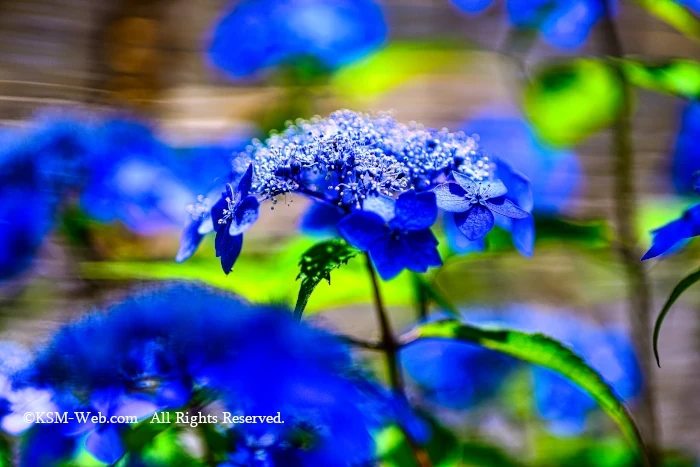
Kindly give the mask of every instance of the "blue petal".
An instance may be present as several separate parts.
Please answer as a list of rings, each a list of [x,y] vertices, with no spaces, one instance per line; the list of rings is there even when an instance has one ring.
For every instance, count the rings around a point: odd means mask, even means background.
[[[598,0],[594,1],[586,0],[572,0],[565,2],[559,2],[556,8],[549,15],[547,19],[542,26],[541,30],[544,38],[549,43],[562,48],[566,48],[570,49],[578,47],[584,43],[592,27],[604,13],[602,2],[611,0]]]
[[[344,218],[338,224],[338,229],[342,237],[352,245],[360,250],[367,251],[373,243],[382,237],[387,235],[388,230],[383,219],[377,214],[370,212],[356,210]]]
[[[493,180],[491,181],[486,181],[477,183],[479,190],[483,199],[488,199],[495,198],[503,196],[507,193],[507,189],[501,180]]]
[[[696,205],[685,212],[681,218],[671,222],[660,228],[652,232],[653,236],[652,245],[649,251],[642,257],[642,261],[662,255],[672,249],[676,244],[685,239],[700,235],[700,205]]]
[[[468,210],[472,205],[469,199],[466,198],[467,193],[459,184],[453,183],[446,183],[433,188],[433,192],[436,196],[437,207],[447,212],[463,212]]]
[[[229,230],[229,235],[239,235],[250,229],[257,220],[259,215],[259,203],[257,199],[253,194],[243,199],[236,208],[234,214]]]
[[[363,210],[373,212],[377,214],[387,222],[391,221],[395,216],[395,208],[396,202],[392,197],[380,194],[376,196],[371,196],[365,199],[362,206]]]
[[[343,212],[335,206],[328,203],[317,201],[313,201],[311,205],[304,215],[301,224],[301,230],[306,233],[313,235],[337,235],[337,224],[343,217]]]
[[[234,264],[242,249],[242,235],[230,236],[226,228],[217,232],[215,242],[216,256],[221,258],[221,263],[223,271],[227,274],[232,270]]]
[[[176,258],[176,262],[182,262],[191,257],[197,249],[203,238],[203,235],[198,232],[203,219],[201,217],[197,219],[190,219],[189,223],[184,230],[181,237],[180,246]],[[210,220],[212,218],[206,217]]]
[[[121,439],[120,432],[117,425],[110,425],[105,425],[90,433],[87,437],[85,447],[94,457],[100,461],[111,465],[117,462],[125,453],[126,449]]]
[[[406,261],[408,269],[418,272],[426,272],[431,267],[441,266],[442,262],[437,248],[438,242],[434,235],[430,229],[422,229],[424,230],[411,231],[404,235],[404,240],[407,247]]]
[[[397,239],[390,236],[384,236],[373,242],[369,251],[370,257],[382,280],[390,280],[397,276],[401,271],[407,267],[408,257],[412,253],[402,236]]]
[[[156,394],[156,402],[161,409],[175,409],[184,407],[189,401],[192,395],[192,389],[191,385],[179,380],[166,380],[159,385]]]
[[[478,192],[478,186],[476,182],[475,182],[469,177],[457,171],[452,171],[452,174],[455,180],[467,193],[472,194]]]
[[[452,252],[459,254],[464,254],[472,252],[481,251],[485,250],[485,242],[483,238],[476,241],[470,241],[460,232],[456,224],[453,213],[445,213],[443,221],[445,234],[448,244]]]
[[[230,184],[226,184],[225,189],[218,201],[212,206],[211,212],[211,216],[214,228],[217,232],[223,229],[226,225],[226,223],[219,222],[224,218],[224,211],[229,209],[229,203],[226,199],[233,200],[234,198],[233,189]]]
[[[502,160],[498,159],[496,161],[497,170],[496,175],[501,179],[508,190],[507,197],[524,210],[531,213],[533,207],[533,196],[530,181],[525,175],[515,169],[509,164]]]
[[[248,167],[246,171],[240,180],[238,184],[238,188],[237,193],[238,199],[242,199],[248,196],[252,185],[253,169],[253,164],[251,163]]]
[[[533,216],[528,216],[527,218],[521,219],[513,219],[511,225],[511,234],[514,246],[523,256],[530,257],[532,256],[533,252],[535,237],[535,228]]]
[[[397,227],[408,230],[418,230],[427,229],[433,225],[437,219],[438,210],[436,203],[436,195],[432,192],[416,193],[413,189],[399,196],[396,202],[395,213],[395,218],[391,224]]]
[[[507,217],[517,219],[523,219],[531,216],[527,212],[521,209],[505,197],[498,197],[486,201],[486,206],[492,211]]]
[[[47,424],[43,425],[36,425],[28,432],[24,436],[22,444],[19,463],[20,467],[52,467],[63,463],[71,458],[76,446],[75,438],[64,436],[61,432],[61,425],[57,424]]]
[[[466,212],[462,213],[455,213],[454,218],[459,230],[470,240],[474,241],[483,237],[493,228],[494,222],[494,216],[488,208],[477,203],[473,208]]]

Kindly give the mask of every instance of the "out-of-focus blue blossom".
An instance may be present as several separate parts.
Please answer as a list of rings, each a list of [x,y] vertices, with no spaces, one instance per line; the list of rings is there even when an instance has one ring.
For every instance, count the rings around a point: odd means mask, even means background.
[[[368,252],[381,277],[386,281],[398,275],[404,268],[419,272],[426,272],[430,266],[438,266],[442,264],[437,248],[438,242],[430,229],[437,219],[438,212],[434,193],[428,192],[416,194],[413,190],[400,195],[395,202],[390,198],[386,198],[390,209],[381,209],[379,213],[368,210],[369,199],[365,200],[365,210],[356,210],[341,220],[338,225],[339,232],[350,244],[361,250]]]
[[[681,217],[653,231],[652,232],[652,245],[642,258],[642,261],[660,256],[674,249],[675,246],[687,239],[700,235],[700,205],[695,205],[684,212]]]
[[[700,170],[700,148],[697,143],[700,133],[700,102],[690,102],[685,108],[682,115],[681,123],[674,151],[672,172],[673,178],[673,182],[677,191],[682,194],[690,194],[694,189],[694,174]]]
[[[529,213],[521,209],[506,197],[507,189],[501,180],[475,182],[457,171],[451,172],[456,183],[449,182],[438,186],[433,190],[436,195],[438,206],[445,211],[453,213],[454,220],[458,228],[468,240],[473,241],[481,239],[493,228],[495,221],[494,213],[510,218],[523,219],[529,217]]]
[[[564,316],[553,319],[549,314],[533,314],[527,330],[542,332],[567,344],[591,366],[600,373],[604,380],[610,384],[621,399],[629,402],[640,393],[643,386],[641,370],[630,339],[624,332],[613,327],[604,328],[573,316]],[[587,414],[597,406],[594,400],[587,394],[567,380],[547,369],[535,367],[533,373],[536,409],[553,433],[560,435],[575,435],[581,433],[585,426]]]
[[[693,10],[697,13],[700,13],[700,0],[675,0],[676,2]]]
[[[466,343],[459,343],[444,339],[423,339],[401,350],[402,365],[419,388],[426,400],[444,407],[457,410],[470,408],[481,402],[496,396],[500,387],[514,369],[518,368],[518,361],[512,357],[477,346]],[[503,316],[490,312],[472,310],[463,314],[465,322],[479,326],[515,327],[510,321],[512,317],[508,315]],[[430,317],[430,321],[446,316],[434,315]]]
[[[560,48],[571,49],[580,46],[587,38],[592,28],[603,16],[605,12],[603,1],[609,1],[611,8],[615,8],[615,0],[504,0],[509,20],[515,27],[539,30],[546,41],[551,44]],[[455,6],[465,12],[475,14],[483,11],[495,1],[493,0],[450,0]]]
[[[290,311],[273,307],[248,305],[225,294],[195,285],[172,285],[126,299],[103,312],[92,314],[62,329],[17,381],[39,389],[49,388],[62,396],[55,399],[63,407],[82,407],[107,414],[146,415],[154,410],[185,409],[194,401],[202,411],[223,407],[234,414],[280,415],[285,424],[252,424],[234,425],[226,437],[232,465],[364,465],[372,462],[374,453],[371,431],[391,422],[392,413],[386,411],[392,400],[384,391],[357,372],[345,345],[331,335],[297,322]],[[124,453],[122,434],[131,428],[127,425],[89,425],[77,431],[65,429],[53,440],[80,439],[91,453],[104,462],[112,462]],[[40,446],[33,444],[23,452],[23,460],[41,454]]]
[[[9,136],[5,141],[8,145],[0,149],[0,184],[2,191],[0,197],[0,281],[5,281],[24,271],[32,262],[45,236],[52,227],[58,202],[57,195],[43,175],[38,161],[21,147],[17,147],[13,137]]]
[[[474,139],[462,133],[452,133],[446,130],[427,129],[417,124],[403,125],[387,114],[372,116],[341,109],[326,118],[316,117],[310,120],[299,120],[280,133],[271,135],[266,141],[253,140],[252,144],[235,158],[238,164],[252,163],[253,173],[250,193],[256,195],[261,202],[270,199],[274,205],[279,198],[300,194],[318,202],[304,218],[303,227],[314,232],[332,233],[339,220],[355,211],[373,211],[364,205],[369,201],[398,196],[411,190],[426,192],[446,181],[452,172],[475,183],[500,184],[495,175],[498,166],[483,155]],[[182,261],[192,255],[202,236],[208,232],[209,208],[201,202],[192,211],[192,221],[185,230],[177,260]],[[528,216],[502,194],[490,202],[497,210],[521,217]],[[410,259],[414,264],[409,269],[424,270],[426,266],[440,263],[431,255],[423,265]],[[520,199],[522,184],[514,183],[513,199]],[[432,244],[434,237],[420,233],[422,245]],[[239,171],[234,169],[233,178],[239,177]],[[518,178],[504,171],[513,181]],[[237,195],[231,186],[232,196]]]
[[[590,365],[597,370],[623,400],[629,401],[639,394],[642,388],[641,371],[630,340],[623,332],[611,327],[602,327],[573,316],[547,313],[522,305],[512,305],[498,314],[480,311],[464,313],[464,321],[476,326],[517,329],[528,332],[540,332],[553,337],[568,345]],[[402,360],[406,369],[431,402],[453,409],[463,409],[494,393],[510,372],[518,367],[515,360],[493,351],[462,343],[435,339],[402,350]],[[537,411],[553,432],[564,435],[581,433],[588,415],[596,406],[595,401],[579,388],[549,370],[533,367],[534,400]]]
[[[244,0],[235,4],[232,10],[227,13],[215,28],[209,51],[209,56],[214,65],[235,77],[246,77],[266,68],[282,64],[291,64],[303,57],[312,57],[329,69],[334,69],[358,59],[379,47],[386,39],[387,29],[380,7],[372,0]]]
[[[27,430],[31,425],[25,421],[24,415],[28,412],[46,412],[55,410],[55,406],[51,401],[52,395],[50,391],[40,390],[33,388],[13,388],[13,381],[14,375],[30,363],[31,356],[27,350],[13,343],[2,341],[0,345],[0,354],[2,358],[0,362],[0,429],[9,435],[18,436]]]
[[[194,196],[184,183],[176,177],[169,167],[173,161],[172,149],[156,138],[151,129],[139,122],[124,120],[112,120],[104,123],[96,131],[95,138],[99,144],[91,154],[87,161],[89,175],[81,196],[81,206],[93,218],[102,222],[120,221],[133,231],[146,234],[181,225],[186,206],[193,201]]]

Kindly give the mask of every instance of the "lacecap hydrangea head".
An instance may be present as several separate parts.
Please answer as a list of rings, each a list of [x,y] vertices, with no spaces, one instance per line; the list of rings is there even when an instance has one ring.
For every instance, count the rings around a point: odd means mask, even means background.
[[[38,355],[20,379],[22,385],[51,390],[61,410],[100,411],[109,415],[136,415],[143,421],[157,411],[196,409],[222,417],[221,408],[233,415],[279,415],[285,424],[239,424],[213,427],[227,442],[225,449],[232,465],[362,465],[372,463],[374,454],[373,431],[391,421],[391,396],[363,375],[354,364],[347,347],[332,335],[295,321],[290,310],[272,306],[254,306],[226,294],[195,285],[171,285],[135,295],[64,327]],[[68,424],[55,436],[56,452],[70,440],[83,444],[90,453],[102,462],[113,463],[125,454],[124,436],[134,427],[127,424]],[[43,447],[29,442],[23,456],[34,456]],[[74,451],[63,450],[64,459]]]
[[[315,59],[322,68],[332,70],[358,59],[379,47],[386,40],[387,28],[380,6],[373,0],[245,0],[237,3],[226,13],[214,29],[209,50],[209,58],[215,66],[236,78],[246,77],[264,69],[282,64],[292,65],[304,58]]]
[[[178,260],[183,260],[192,255],[202,236],[219,225],[236,206],[228,204],[239,196],[236,190],[248,189],[243,197],[255,196],[259,202],[270,200],[273,205],[296,194],[311,198],[317,205],[312,208],[313,229],[332,230],[341,225],[345,226],[341,231],[350,243],[374,257],[392,257],[393,263],[379,272],[388,279],[404,269],[424,272],[428,267],[441,264],[436,249],[437,241],[429,230],[437,218],[437,208],[460,213],[456,226],[472,240],[479,240],[494,226],[494,214],[524,219],[530,215],[507,196],[508,190],[497,177],[498,165],[483,154],[474,139],[463,134],[425,128],[417,124],[402,125],[389,114],[369,115],[342,109],[326,118],[317,117],[310,120],[299,120],[264,141],[256,140],[235,159],[243,169],[232,177],[238,181],[226,187],[214,212],[201,205],[192,210],[192,219],[184,234]],[[240,240],[217,240],[217,255],[225,258],[227,248],[234,260],[240,250]],[[347,216],[364,216],[376,221],[369,223],[346,221]],[[258,218],[252,202],[245,218],[253,221]],[[230,236],[239,236],[243,230],[228,228]],[[529,191],[527,179],[520,177],[521,184]],[[455,191],[453,198],[447,199],[450,190]],[[410,217],[422,220],[417,224]],[[252,223],[245,223],[246,231]]]

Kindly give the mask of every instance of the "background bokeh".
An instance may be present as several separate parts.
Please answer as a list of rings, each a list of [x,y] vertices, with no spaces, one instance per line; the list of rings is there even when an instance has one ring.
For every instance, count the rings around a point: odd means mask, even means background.
[[[449,261],[436,280],[445,294],[462,308],[490,308],[497,315],[522,302],[546,315],[576,315],[631,330],[630,316],[625,313],[625,273],[610,243],[614,227],[611,131],[603,130],[574,147],[553,149],[535,138],[521,116],[522,82],[542,63],[578,55],[606,54],[606,40],[596,26],[582,48],[564,51],[536,38],[513,35],[500,2],[478,15],[463,13],[447,0],[384,0],[380,3],[387,26],[386,39],[378,41],[376,50],[362,51],[327,70],[313,59],[295,57],[291,63],[255,73],[223,71],[208,54],[217,22],[231,5],[217,0],[21,0],[0,0],[0,132],[43,126],[46,119],[98,113],[152,127],[153,135],[139,136],[140,129],[121,128],[98,137],[97,144],[117,160],[126,149],[139,157],[124,178],[149,185],[165,180],[158,167],[166,166],[179,179],[161,196],[182,201],[182,218],[178,218],[177,206],[156,204],[160,223],[152,227],[157,215],[100,198],[112,182],[121,190],[115,197],[123,200],[130,188],[117,184],[119,170],[105,166],[94,199],[82,199],[79,208],[63,211],[27,270],[0,285],[0,336],[32,346],[90,306],[110,301],[145,282],[169,279],[202,280],[257,300],[294,302],[297,290],[297,258],[313,241],[290,226],[299,224],[308,201],[297,197],[276,203],[274,216],[266,215],[271,206],[263,205],[261,220],[246,236],[246,249],[231,276],[221,274],[210,241],[188,263],[174,264],[187,205],[208,192],[217,166],[226,169],[228,154],[294,118],[328,114],[343,107],[361,111],[392,110],[398,120],[480,134],[484,151],[502,156],[531,178],[535,195],[535,217],[549,220],[539,224],[533,256],[521,256],[503,235],[490,238],[488,251]],[[674,97],[641,90],[634,105],[633,138],[636,153],[634,178],[640,197],[637,229],[642,250],[649,246],[649,231],[677,217],[691,202],[674,173],[674,150],[688,146],[689,167],[700,165],[691,147],[700,139],[697,123],[682,140],[677,137],[687,103]],[[663,366],[650,374],[663,445],[700,455],[700,404],[695,396],[700,383],[700,292],[691,290],[677,303],[662,332]],[[333,287],[322,284],[309,303],[309,312],[324,325],[367,339],[377,333],[369,301],[370,287],[357,268],[349,267],[333,276]],[[700,58],[700,46],[635,5],[618,4],[617,21],[626,54],[657,58]],[[509,448],[544,460],[567,446],[557,439],[531,440],[527,418],[505,421],[486,411],[473,413],[470,425]],[[647,264],[655,314],[675,284],[694,266],[700,247],[691,245],[683,254]],[[397,328],[408,326],[414,313],[407,275],[384,286]],[[505,388],[504,400],[515,400],[531,389],[515,383]],[[322,15],[304,20],[327,25]],[[141,187],[132,188],[136,206]],[[159,160],[160,143],[168,148]]]

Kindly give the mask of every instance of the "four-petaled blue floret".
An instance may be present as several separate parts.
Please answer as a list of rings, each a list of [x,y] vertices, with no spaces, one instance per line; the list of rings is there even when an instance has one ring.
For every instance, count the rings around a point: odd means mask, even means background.
[[[387,281],[406,269],[425,273],[429,267],[440,266],[442,262],[437,249],[438,242],[430,228],[435,223],[438,213],[434,194],[430,192],[420,193],[409,191],[399,196],[395,203],[390,199],[386,202],[364,203],[367,204],[377,204],[381,206],[376,212],[368,210],[356,210],[341,220],[338,225],[339,232],[349,243],[361,250],[368,252],[381,277]],[[383,209],[387,204],[389,209]]]
[[[475,182],[468,177],[454,170],[452,175],[457,183],[447,182],[434,189],[438,206],[445,211],[454,213],[454,219],[458,228],[468,239],[473,241],[482,238],[494,227],[494,212],[510,218],[519,219],[525,218],[530,215],[505,197],[507,190],[504,184],[500,180]]]

